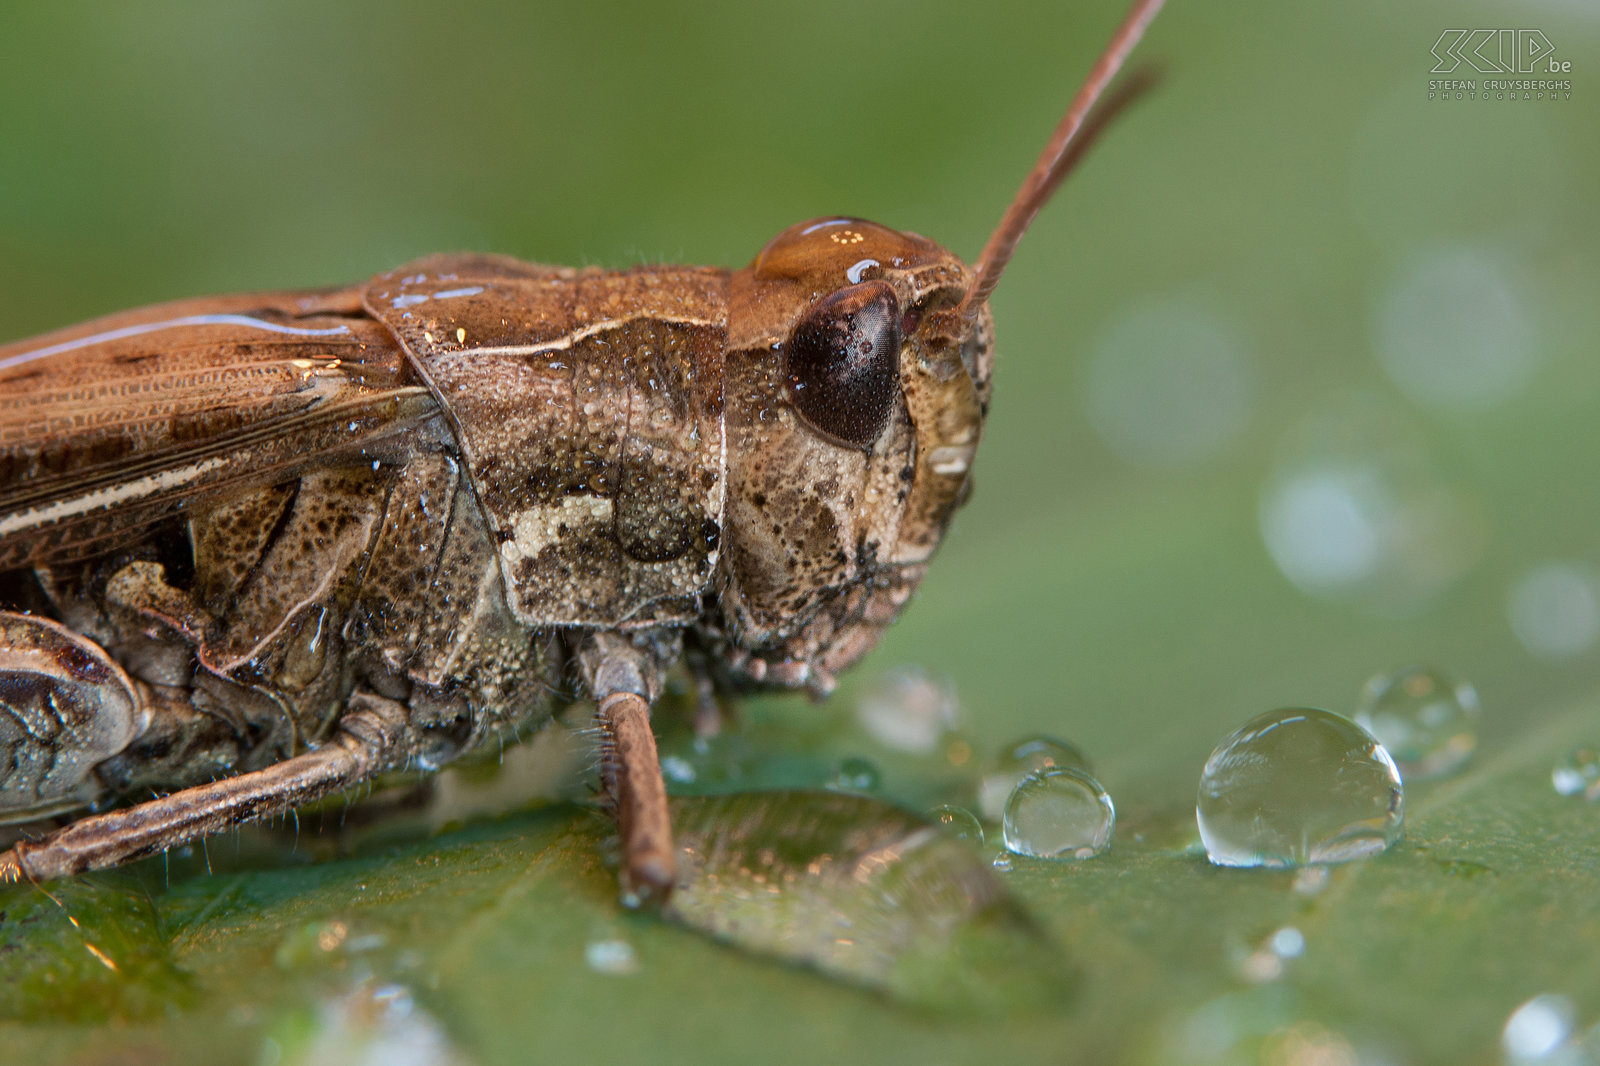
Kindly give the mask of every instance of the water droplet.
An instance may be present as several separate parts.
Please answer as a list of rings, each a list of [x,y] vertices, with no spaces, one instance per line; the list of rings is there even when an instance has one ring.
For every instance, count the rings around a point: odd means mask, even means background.
[[[585,948],[585,960],[588,966],[596,972],[612,976],[621,976],[638,972],[639,964],[634,949],[626,940],[614,938],[589,941]]]
[[[1512,591],[1509,609],[1511,626],[1519,640],[1532,654],[1545,659],[1569,658],[1589,650],[1600,638],[1600,584],[1586,566],[1556,561],[1536,567],[1519,579]]]
[[[879,742],[892,749],[920,754],[933,752],[945,736],[957,726],[961,714],[953,682],[911,665],[886,672],[860,698],[856,706],[857,717],[863,728]]]
[[[1007,802],[1022,779],[1035,771],[1054,768],[1074,768],[1092,776],[1093,771],[1088,757],[1074,745],[1046,735],[1035,735],[1015,742],[999,754],[980,782],[978,797],[979,812],[985,820],[995,824],[1002,820]]]
[[[870,760],[859,757],[848,757],[842,760],[832,780],[828,783],[827,787],[834,790],[851,792],[876,792],[881,784],[881,774],[877,766]]]
[[[930,811],[929,818],[938,826],[948,834],[960,839],[976,844],[983,844],[984,834],[981,823],[975,815],[963,807],[952,805],[942,805]]]
[[[1094,778],[1078,768],[1060,767],[1033,772],[1022,780],[1010,796],[1004,810],[1003,833],[1006,848],[1016,854],[1045,859],[1087,859],[1102,853],[1109,847],[1115,823],[1115,811],[1110,797]]]
[[[1182,297],[1127,309],[1094,346],[1086,393],[1089,420],[1105,441],[1125,462],[1157,468],[1177,468],[1201,463],[1227,448],[1248,424],[1258,388],[1253,366],[1238,335],[1208,303]]]
[[[1576,1017],[1574,1005],[1566,996],[1547,993],[1536,996],[1522,1004],[1509,1016],[1502,1034],[1502,1048],[1508,1061],[1512,1063],[1526,1063],[1546,1060],[1564,1044],[1571,1035]]]
[[[1475,749],[1479,707],[1476,691],[1470,684],[1455,684],[1435,670],[1422,666],[1412,666],[1371,678],[1364,686],[1355,721],[1379,740],[1395,760],[1407,780],[1420,780],[1448,775],[1460,768]]]
[[[1346,861],[1380,852],[1399,838],[1403,819],[1403,791],[1397,767],[1381,744],[1354,722],[1324,710],[1290,708],[1261,714],[1222,741],[1208,759],[1201,778],[1197,807],[1198,827],[1209,858],[1216,865],[1284,867]]]
[[[1568,796],[1581,794],[1590,801],[1600,800],[1600,746],[1586,745],[1573,749],[1552,769],[1552,782],[1555,789],[1561,795]]]

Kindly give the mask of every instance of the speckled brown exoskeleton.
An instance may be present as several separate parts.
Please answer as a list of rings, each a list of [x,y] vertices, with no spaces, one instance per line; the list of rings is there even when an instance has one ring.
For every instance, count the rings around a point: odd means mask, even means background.
[[[670,664],[683,659],[708,692],[793,687],[822,695],[902,611],[965,493],[989,402],[993,337],[988,298],[1023,231],[1100,126],[1145,83],[1137,77],[1090,111],[1160,4],[1138,0],[972,269],[930,240],[852,218],[822,218],[783,230],[743,270],[675,267],[572,270],[471,253],[429,257],[351,288],[201,298],[128,312],[0,348],[0,820],[30,820],[153,793],[158,797],[87,815],[0,854],[0,879],[45,879],[116,864],[355,785],[386,769],[437,767],[487,740],[548,719],[560,692],[594,700],[603,737],[602,782],[623,834],[623,890],[641,900],[669,893],[677,866],[649,714]]]

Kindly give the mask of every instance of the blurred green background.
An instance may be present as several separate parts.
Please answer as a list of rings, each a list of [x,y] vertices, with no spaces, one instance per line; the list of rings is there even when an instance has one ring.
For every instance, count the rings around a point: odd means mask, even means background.
[[[994,409],[976,468],[977,487],[909,614],[827,708],[784,700],[750,708],[763,742],[834,758],[844,709],[871,676],[898,663],[931,665],[955,680],[980,757],[1029,731],[1064,735],[1090,752],[1122,815],[1113,852],[1080,868],[1017,870],[1007,881],[1064,943],[1088,979],[1081,998],[1025,1022],[953,1021],[734,952],[618,910],[589,850],[605,833],[571,808],[317,866],[100,881],[78,888],[147,964],[114,978],[74,961],[10,997],[0,1034],[15,1061],[262,1061],[310,1047],[329,984],[281,963],[285,935],[353,914],[414,945],[431,977],[413,990],[442,1027],[445,1061],[632,1061],[1495,1062],[1508,1013],[1538,992],[1569,996],[1580,1026],[1600,1022],[1600,807],[1554,796],[1548,768],[1575,741],[1600,737],[1600,500],[1594,466],[1600,450],[1600,9],[1584,2],[1270,4],[1173,3],[1138,54],[1163,65],[1164,83],[1112,130],[1033,228],[993,301],[1000,336]],[[974,255],[1121,12],[1119,3],[647,4],[11,4],[0,8],[0,338],[12,339],[141,303],[212,292],[353,282],[430,251],[477,248],[565,264],[742,263],[784,225],[824,213],[860,214]],[[1348,713],[1365,678],[1418,660],[1476,684],[1484,706],[1479,753],[1465,776],[1412,790],[1407,842],[1304,899],[1279,875],[1215,871],[1187,850],[1197,772],[1217,739],[1259,710],[1302,703]],[[1538,27],[1570,66],[1570,99],[1429,100],[1430,47],[1447,27]],[[1287,920],[1305,930],[1307,953],[1279,982],[1251,984],[1228,959]],[[53,936],[76,952],[55,908],[13,893],[0,941],[25,955]],[[584,942],[620,928],[639,954],[640,972],[619,979],[584,966]],[[890,764],[889,797],[918,798],[917,770]],[[1214,1048],[1193,1027],[1213,1015],[1231,1018]]]

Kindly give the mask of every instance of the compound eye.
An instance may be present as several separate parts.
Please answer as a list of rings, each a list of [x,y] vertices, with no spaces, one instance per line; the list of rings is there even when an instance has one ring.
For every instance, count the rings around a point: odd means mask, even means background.
[[[897,401],[902,312],[893,289],[886,281],[871,281],[834,291],[808,308],[795,326],[786,349],[786,374],[789,399],[804,421],[817,432],[839,444],[869,451],[884,429]]]

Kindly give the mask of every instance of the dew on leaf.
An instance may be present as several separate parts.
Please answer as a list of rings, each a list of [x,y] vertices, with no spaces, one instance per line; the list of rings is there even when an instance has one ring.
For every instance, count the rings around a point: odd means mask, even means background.
[[[1292,708],[1263,713],[1223,740],[1210,755],[1202,774],[1197,803],[1197,823],[1209,858],[1215,865],[1283,867],[1342,862],[1381,852],[1399,838],[1403,819],[1403,790],[1398,770],[1383,745],[1352,721],[1323,710]]]
[[[1059,767],[1036,771],[1023,778],[1012,793],[1004,809],[1003,828],[1005,846],[1011,853],[1036,858],[1066,860],[1091,858],[1104,852],[1110,845],[1116,814],[1110,797],[1094,777],[1073,767]]]
[[[1436,670],[1423,666],[1412,666],[1371,678],[1364,687],[1354,720],[1382,743],[1408,780],[1421,780],[1448,775],[1461,768],[1476,747],[1479,706],[1476,691],[1470,684],[1453,682]]]
[[[979,814],[990,823],[1000,823],[1010,796],[1022,779],[1035,771],[1054,768],[1075,768],[1092,775],[1093,771],[1088,757],[1074,745],[1047,735],[1034,735],[1014,742],[1006,747],[993,761],[980,782],[978,796]]]

